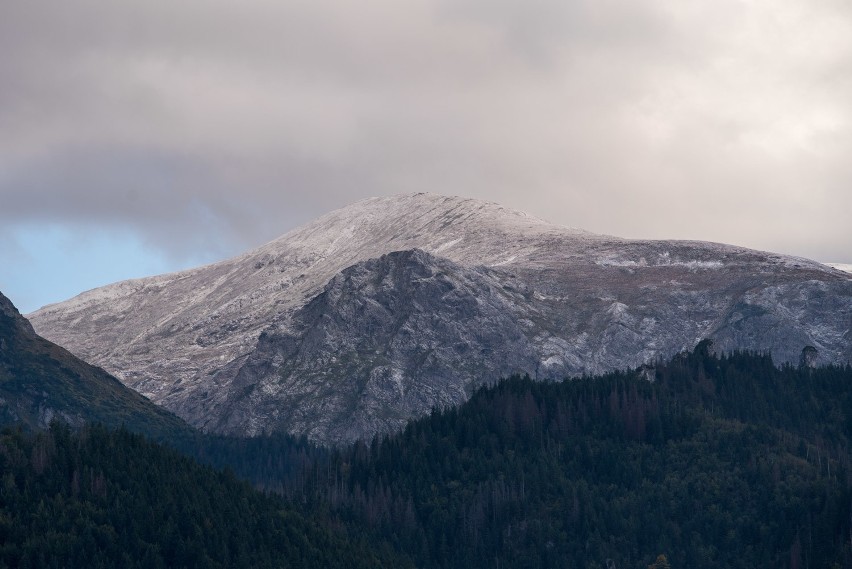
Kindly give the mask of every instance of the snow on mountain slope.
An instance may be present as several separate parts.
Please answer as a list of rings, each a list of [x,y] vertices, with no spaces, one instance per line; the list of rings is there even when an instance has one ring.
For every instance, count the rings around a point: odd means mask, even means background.
[[[505,263],[509,258],[528,259],[541,254],[541,244],[568,236],[580,240],[600,238],[582,231],[552,226],[539,219],[491,203],[425,194],[369,199],[328,214],[261,247],[230,260],[182,272],[122,282],[89,291],[67,301],[42,308],[31,315],[35,326],[79,354],[115,371],[123,380],[154,400],[163,401],[174,388],[250,351],[260,331],[273,321],[285,317],[317,294],[325,283],[346,266],[392,251],[418,248],[469,263]]]
[[[849,273],[852,273],[852,264],[834,263],[825,263],[826,265],[841,271]]]
[[[328,214],[242,256],[189,271],[114,284],[44,308],[29,316],[39,333],[120,377],[125,383],[204,429],[244,434],[281,429],[308,435],[321,442],[343,442],[397,428],[434,405],[459,402],[477,385],[517,370],[544,379],[631,366],[693,346],[702,337],[714,337],[721,348],[771,349],[779,360],[796,361],[805,344],[818,348],[820,362],[852,361],[852,277],[814,261],[704,242],[626,240],[563,227],[488,202],[429,194],[414,194],[365,200]],[[467,307],[461,313],[446,309],[450,291]],[[423,289],[402,286],[417,274]],[[399,257],[388,253],[419,250],[417,254]],[[383,329],[390,321],[395,326],[393,335]]]

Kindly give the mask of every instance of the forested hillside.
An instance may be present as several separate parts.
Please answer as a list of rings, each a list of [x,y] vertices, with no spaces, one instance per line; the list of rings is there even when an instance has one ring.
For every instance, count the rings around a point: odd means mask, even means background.
[[[332,530],[298,513],[279,497],[262,494],[229,474],[220,473],[124,430],[111,431],[95,426],[73,432],[67,427],[55,423],[49,430],[34,435],[7,429],[0,436],[0,567],[173,568],[288,568],[344,568],[405,567],[403,560],[379,558],[364,545],[354,544]]]
[[[618,567],[645,568],[663,553],[674,568],[761,567],[850,567],[850,435],[852,431],[852,368],[776,368],[767,354],[742,354],[714,357],[703,342],[695,351],[650,369],[557,383],[542,383],[516,377],[480,391],[466,404],[413,423],[401,434],[334,452],[323,451],[286,437],[247,440],[211,439],[201,453],[207,461],[232,467],[262,486],[331,510],[349,527],[362,529],[372,540],[387,540],[414,558],[419,567],[607,567],[608,559]]]
[[[171,445],[213,467],[224,468],[278,496],[260,493],[234,478],[128,433],[87,426],[76,433],[58,425],[36,436],[8,430],[0,438],[0,562],[10,567],[72,566],[207,567],[362,567],[415,565],[421,568],[648,568],[663,554],[672,568],[852,568],[852,493],[849,442],[852,438],[852,367],[775,367],[766,354],[713,355],[707,342],[694,350],[649,368],[548,384],[515,377],[479,391],[462,407],[435,412],[396,435],[340,449],[322,449],[284,435],[251,439],[201,436],[176,438]]]

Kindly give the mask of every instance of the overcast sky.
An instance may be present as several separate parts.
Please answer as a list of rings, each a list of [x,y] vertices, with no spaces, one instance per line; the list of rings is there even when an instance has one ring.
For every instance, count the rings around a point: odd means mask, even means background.
[[[126,0],[4,0],[0,6],[0,289],[26,312],[100,284],[215,261],[264,242],[327,211],[368,196],[427,191],[489,199],[559,223],[620,236],[714,240],[830,261],[852,263],[852,4],[847,0],[380,0]]]

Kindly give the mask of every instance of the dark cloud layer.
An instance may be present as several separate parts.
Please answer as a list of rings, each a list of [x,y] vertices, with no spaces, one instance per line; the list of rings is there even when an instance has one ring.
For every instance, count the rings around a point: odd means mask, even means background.
[[[368,196],[413,191],[431,191],[491,199],[561,223],[624,236],[711,239],[836,261],[852,261],[852,166],[852,6],[848,2],[740,1],[584,0],[461,0],[273,2],[269,0],[149,2],[13,0],[4,3],[0,22],[0,224],[62,223],[128,227],[164,255],[179,258],[231,253],[269,239],[329,209]]]

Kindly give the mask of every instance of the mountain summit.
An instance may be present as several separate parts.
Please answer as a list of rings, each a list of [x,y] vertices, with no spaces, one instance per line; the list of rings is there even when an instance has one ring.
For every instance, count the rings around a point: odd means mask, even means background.
[[[489,202],[430,194],[416,194],[367,199],[328,214],[261,247],[230,260],[182,272],[113,284],[39,310],[29,317],[39,333],[113,373],[128,385],[205,430],[247,435],[283,430],[326,443],[342,443],[397,429],[433,407],[461,403],[478,386],[515,372],[546,380],[634,366],[693,347],[701,338],[712,338],[718,350],[771,350],[778,361],[799,363],[804,346],[813,347],[812,359],[820,363],[852,361],[852,276],[810,260],[706,242],[627,240],[560,226]]]

